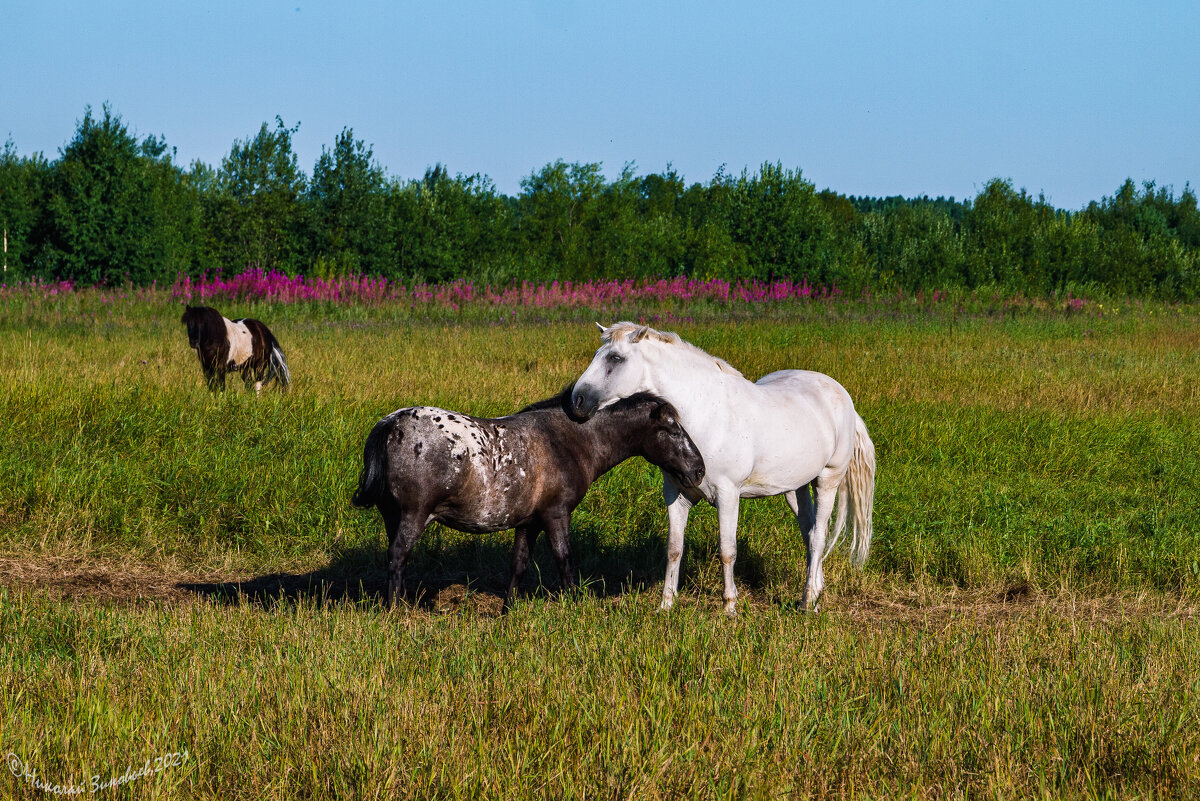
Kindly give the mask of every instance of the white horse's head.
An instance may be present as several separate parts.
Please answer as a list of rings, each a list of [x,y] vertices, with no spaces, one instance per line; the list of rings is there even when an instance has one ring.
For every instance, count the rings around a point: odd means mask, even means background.
[[[639,346],[652,334],[663,336],[647,326],[626,322],[619,322],[607,328],[597,323],[602,333],[602,343],[588,367],[575,383],[571,398],[572,411],[578,416],[587,419],[597,411],[621,399],[643,391],[651,391],[644,348]]]

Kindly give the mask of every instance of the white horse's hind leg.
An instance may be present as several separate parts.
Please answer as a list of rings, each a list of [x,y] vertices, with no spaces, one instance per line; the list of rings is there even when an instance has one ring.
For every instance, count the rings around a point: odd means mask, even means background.
[[[804,607],[815,611],[824,587],[823,562],[829,521],[833,510],[837,489],[840,484],[842,476],[838,476],[835,480],[827,474],[822,474],[815,482],[816,497],[811,526],[804,534],[808,560],[808,569],[806,585],[803,597]],[[797,516],[799,521],[800,515],[798,511]]]
[[[796,517],[799,528],[803,536],[812,528],[815,512],[812,491],[815,487],[815,481],[794,491],[784,492],[784,497],[791,511]]]
[[[685,530],[692,502],[681,493],[664,472],[663,495],[667,508],[669,527],[667,550],[667,567],[660,609],[669,610],[673,605],[677,595],[681,560],[683,552]]]
[[[734,489],[718,493],[719,542],[724,578],[724,611],[726,615],[732,616],[736,614],[736,602],[738,595],[734,581],[734,565],[736,560],[737,534],[740,494]]]
[[[785,500],[796,519],[798,527],[806,547],[806,560],[810,566],[812,561],[811,550],[809,546],[810,536],[815,520],[815,509],[814,496],[816,485],[816,480],[802,486],[796,490],[784,493]]]

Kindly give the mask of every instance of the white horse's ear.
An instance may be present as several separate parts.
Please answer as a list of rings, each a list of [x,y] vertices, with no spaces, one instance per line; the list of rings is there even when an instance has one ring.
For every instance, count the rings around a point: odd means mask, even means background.
[[[637,343],[646,337],[650,330],[648,325],[643,325],[628,339],[632,343]]]
[[[595,324],[599,329],[603,334],[606,330],[607,330],[605,326],[596,321]]]

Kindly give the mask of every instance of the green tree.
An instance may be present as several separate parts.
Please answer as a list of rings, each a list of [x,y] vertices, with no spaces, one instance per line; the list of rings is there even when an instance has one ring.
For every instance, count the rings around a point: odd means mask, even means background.
[[[292,138],[298,127],[288,127],[277,116],[274,130],[264,123],[254,138],[244,141],[236,140],[216,176],[216,189],[205,196],[205,218],[210,240],[210,249],[224,268],[239,270],[247,267],[294,272],[304,268],[306,228],[300,199],[307,183],[292,147]]]
[[[438,164],[426,170],[423,179],[394,185],[389,195],[389,212],[397,261],[396,275],[409,280],[429,282],[454,280],[459,278],[500,283],[515,277],[519,273],[511,261],[509,228],[510,216],[503,198],[498,195],[490,179],[480,175],[450,177],[445,167]]]
[[[689,254],[692,233],[688,222],[682,213],[681,205],[686,189],[682,178],[669,163],[666,172],[661,174],[651,174],[638,179],[632,179],[632,164],[627,170],[630,177],[629,185],[636,190],[635,222],[631,237],[634,247],[632,261],[626,265],[614,264],[608,268],[615,275],[625,274],[637,277],[673,277],[677,275],[691,275],[694,271],[694,264]],[[604,252],[612,252],[614,248],[606,247]]]
[[[519,203],[519,235],[526,248],[526,257],[538,276],[582,280],[599,277],[600,271],[593,258],[592,240],[599,222],[594,213],[597,200],[605,189],[600,163],[568,163],[559,160],[542,168],[521,181],[522,192]]]
[[[0,223],[6,242],[6,250],[0,257],[7,268],[0,277],[0,282],[16,280],[31,274],[35,271],[34,259],[40,242],[39,233],[43,226],[43,216],[46,202],[45,195],[51,172],[50,165],[40,153],[28,158],[19,157],[13,142],[9,138],[0,154]]]
[[[736,242],[732,232],[733,206],[735,182],[722,165],[707,184],[693,183],[682,192],[675,207],[687,236],[684,258],[686,274],[704,280],[718,278],[733,280],[748,273],[747,249],[744,244]]]
[[[321,272],[381,274],[389,270],[394,260],[394,250],[387,223],[387,185],[384,170],[374,161],[372,149],[353,137],[352,129],[346,128],[336,138],[332,151],[322,148],[305,196],[309,211],[309,229],[312,237],[311,252],[316,260],[313,271]]]
[[[879,283],[885,286],[894,285],[911,290],[922,288],[940,288],[962,284],[964,275],[963,242],[951,218],[930,205],[895,204],[887,207],[885,211],[873,211],[865,215],[862,227],[863,244],[873,263],[873,273]]]
[[[1195,198],[1188,186],[1178,203],[1169,189],[1158,189],[1153,181],[1144,183],[1140,194],[1132,180],[1127,179],[1113,196],[1090,204],[1085,215],[1098,224],[1101,231],[1101,253],[1096,277],[1098,281],[1116,290],[1139,295],[1154,294],[1170,298],[1194,298],[1200,277],[1197,273],[1198,264],[1196,247],[1189,245],[1200,225],[1195,206]]]
[[[1031,282],[1031,287],[1039,292],[1061,291],[1073,288],[1083,289],[1098,283],[1103,257],[1100,227],[1086,215],[1057,211],[1038,231],[1036,247],[1042,267]]]
[[[40,263],[41,272],[90,284],[146,283],[164,276],[175,224],[168,219],[162,187],[154,170],[171,171],[164,143],[152,137],[141,144],[131,135],[123,121],[105,103],[100,117],[95,119],[89,106],[72,139],[53,166],[47,204],[47,231]]]
[[[1053,216],[1053,210],[1041,199],[1035,202],[1024,190],[1015,191],[1011,181],[996,178],[988,182],[973,203],[963,222],[965,256],[967,268],[967,282],[969,286],[993,285],[1020,290],[1030,289],[1040,283],[1039,278],[1045,267],[1039,260],[1038,245],[1043,228]]]
[[[1200,249],[1200,211],[1197,206],[1197,198],[1190,184],[1186,184],[1179,200],[1174,203],[1169,223],[1174,235],[1184,247],[1193,250]]]
[[[825,207],[817,197],[814,185],[803,178],[799,170],[784,169],[780,164],[764,163],[756,176],[744,173],[733,185],[729,201],[729,226],[734,241],[746,248],[751,277],[771,280],[778,277],[805,278],[821,283],[832,283],[843,277],[844,262],[833,222]]]
[[[657,176],[637,178],[633,163],[628,163],[614,182],[603,184],[588,196],[578,223],[585,227],[576,229],[579,254],[576,273],[562,273],[563,278],[589,274],[596,277],[626,277],[643,278],[663,276],[678,272],[683,244],[674,226],[672,190]]]
[[[153,204],[161,209],[160,226],[156,234],[162,241],[162,261],[154,277],[159,280],[172,280],[180,274],[199,272],[207,266],[204,259],[204,223],[201,187],[193,180],[190,172],[186,172],[176,165],[174,148],[168,148],[164,137],[144,139],[141,146],[144,160],[144,166]]]

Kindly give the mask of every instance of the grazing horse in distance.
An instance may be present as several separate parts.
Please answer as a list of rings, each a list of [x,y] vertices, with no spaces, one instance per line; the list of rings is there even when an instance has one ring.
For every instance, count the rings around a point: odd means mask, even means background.
[[[247,388],[253,387],[256,393],[260,393],[264,382],[273,378],[286,390],[290,383],[290,373],[282,350],[276,338],[262,322],[248,318],[231,321],[212,308],[205,306],[187,306],[180,321],[187,326],[189,346],[196,350],[210,391],[224,390],[226,372],[241,372]]]
[[[672,404],[703,455],[707,474],[697,488],[678,487],[666,473],[663,492],[669,518],[668,561],[661,608],[670,609],[676,597],[686,524],[691,507],[702,498],[718,508],[720,558],[723,564],[725,613],[735,615],[737,593],[734,580],[739,499],[783,495],[802,532],[808,556],[808,573],[802,601],[808,609],[815,609],[824,587],[823,562],[844,531],[848,513],[852,519],[851,555],[858,567],[866,561],[871,543],[875,472],[875,448],[848,392],[831,377],[809,370],[780,370],[751,383],[731,365],[672,334],[624,321],[607,328],[601,326],[602,344],[573,388],[572,411],[585,419],[619,399],[639,392],[652,391]],[[836,497],[838,512],[832,539],[825,539]]]
[[[352,499],[355,506],[380,509],[389,541],[389,572],[386,605],[393,606],[404,596],[403,568],[410,551],[427,525],[434,521],[466,533],[483,533],[516,529],[511,575],[503,607],[509,609],[528,565],[531,546],[539,532],[546,531],[559,568],[561,585],[564,589],[577,583],[569,564],[569,517],[594,481],[621,461],[638,455],[660,468],[677,486],[694,487],[704,476],[703,459],[669,403],[643,392],[612,405],[583,423],[568,413],[569,388],[555,397],[530,406],[509,417],[486,419],[426,406],[399,409],[378,421],[366,440],[359,486]]]

